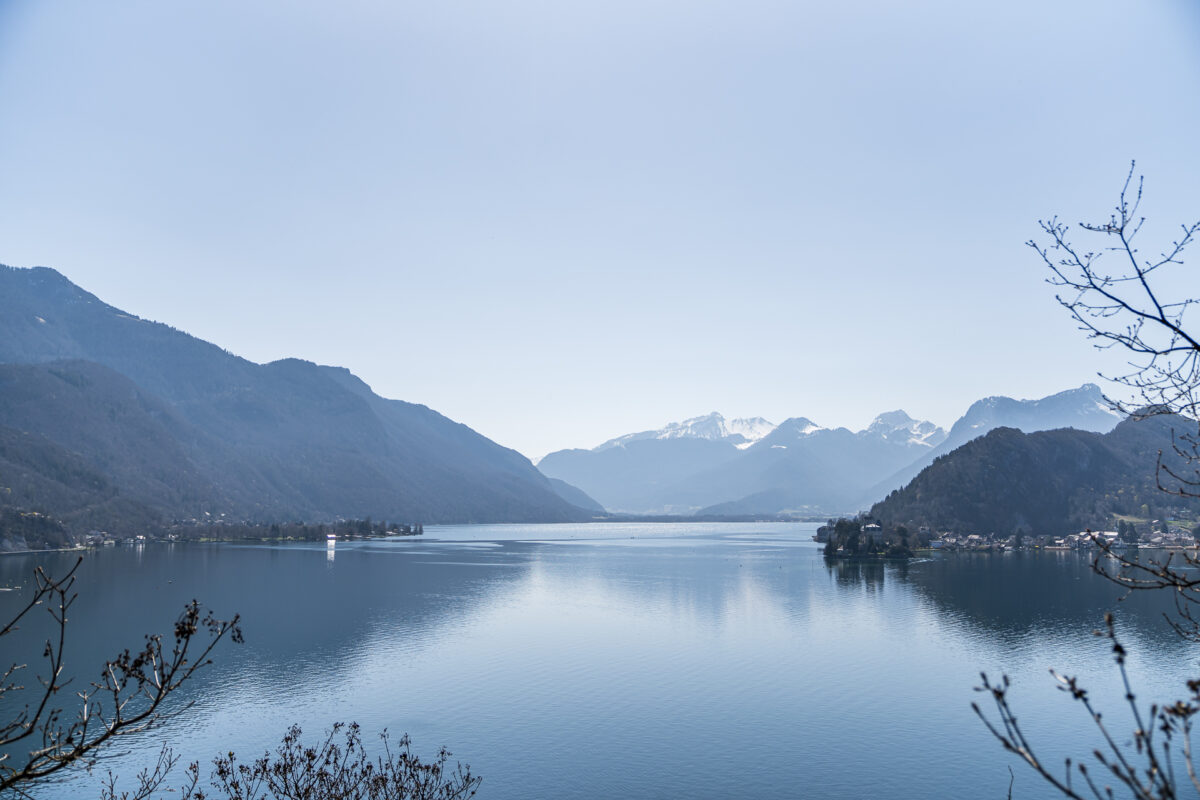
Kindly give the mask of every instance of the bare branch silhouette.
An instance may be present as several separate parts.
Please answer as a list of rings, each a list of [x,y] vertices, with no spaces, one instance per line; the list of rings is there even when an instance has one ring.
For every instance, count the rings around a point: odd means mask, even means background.
[[[1135,401],[1111,401],[1115,408],[1135,416],[1175,414],[1191,425],[1200,425],[1200,338],[1185,327],[1185,315],[1200,297],[1167,298],[1158,282],[1165,269],[1183,266],[1182,254],[1200,231],[1200,222],[1182,225],[1178,238],[1152,258],[1142,258],[1136,243],[1145,221],[1139,214],[1143,193],[1143,179],[1134,180],[1135,164],[1131,164],[1114,211],[1107,222],[1067,226],[1055,218],[1039,223],[1048,243],[1028,242],[1052,273],[1048,281],[1060,290],[1056,298],[1100,349],[1117,348],[1130,353],[1132,371],[1108,378],[1133,393]],[[971,706],[995,738],[1067,798],[1114,798],[1114,787],[1107,780],[1136,800],[1174,800],[1187,784],[1200,794],[1191,738],[1193,719],[1200,710],[1200,679],[1185,680],[1186,696],[1169,704],[1143,706],[1137,700],[1126,665],[1126,649],[1117,637],[1113,614],[1108,613],[1104,630],[1095,632],[1109,642],[1135,728],[1127,740],[1111,732],[1096,704],[1076,678],[1053,673],[1060,689],[1081,705],[1095,726],[1103,746],[1094,749],[1089,760],[1066,760],[1061,772],[1042,760],[1027,738],[1009,701],[1011,685],[1007,676],[994,683],[985,673],[977,690],[989,694],[994,704],[994,720],[975,703]],[[1171,591],[1176,616],[1165,615],[1177,635],[1200,642],[1200,556],[1184,551],[1160,557],[1122,552],[1102,537],[1095,537],[1098,553],[1092,569],[1129,592]],[[1172,450],[1157,455],[1156,479],[1159,490],[1179,496],[1200,498],[1200,428],[1172,433]],[[1099,236],[1103,245],[1094,250],[1077,247],[1071,240],[1072,232]],[[1186,769],[1188,783],[1181,783],[1174,770],[1179,761]]]
[[[34,573],[34,593],[28,604],[0,629],[0,639],[12,633],[42,605],[51,618],[54,632],[42,650],[45,672],[36,676],[36,683],[27,688],[33,695],[11,719],[0,723],[0,792],[26,793],[26,787],[75,763],[90,763],[96,751],[116,738],[147,731],[164,717],[166,700],[201,669],[210,664],[212,651],[224,637],[239,643],[243,640],[238,617],[222,621],[202,609],[196,601],[189,602],[174,623],[172,639],[166,643],[161,635],[148,635],[140,652],[123,651],[103,664],[99,678],[86,688],[76,692],[71,711],[58,705],[70,680],[64,676],[63,655],[67,639],[68,613],[77,596],[73,589],[81,559],[61,578],[52,578],[39,567]],[[18,680],[30,670],[27,664],[13,663],[0,680],[0,700],[20,700],[27,687]]]

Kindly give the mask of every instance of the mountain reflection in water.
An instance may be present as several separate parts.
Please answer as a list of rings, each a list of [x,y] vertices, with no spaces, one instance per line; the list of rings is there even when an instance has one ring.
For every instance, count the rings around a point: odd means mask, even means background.
[[[1014,704],[1047,754],[1086,754],[1093,742],[1087,721],[1052,684],[1045,670],[1052,666],[1083,676],[1100,700],[1120,698],[1106,648],[1091,635],[1120,592],[1091,573],[1087,558],[1071,553],[947,554],[908,563],[826,562],[810,537],[815,524],[428,527],[420,539],[325,544],[185,545],[106,549],[88,554],[80,574],[80,600],[72,616],[68,667],[84,680],[100,661],[168,625],[185,601],[197,596],[221,614],[242,613],[247,644],[222,648],[213,667],[186,693],[197,705],[162,729],[188,760],[233,748],[249,757],[271,746],[293,721],[314,735],[334,720],[358,720],[366,731],[409,731],[423,753],[445,744],[485,780],[479,797],[721,797],[766,795],[852,798],[884,789],[897,798],[1005,794],[1010,763],[969,710],[980,669],[1014,676]],[[1118,621],[1132,652],[1131,669],[1148,699],[1179,696],[1184,676],[1195,672],[1196,648],[1175,638],[1159,618],[1170,598],[1143,594],[1118,606]],[[75,556],[43,554],[0,557],[0,585],[27,587],[35,563],[61,572]],[[105,765],[129,775],[150,761],[157,744],[147,739]],[[76,776],[41,792],[51,800],[95,793],[95,778]],[[1018,767],[1014,797],[1053,797]],[[26,629],[4,651],[39,652],[37,631]],[[25,590],[0,593],[0,612],[15,608]]]

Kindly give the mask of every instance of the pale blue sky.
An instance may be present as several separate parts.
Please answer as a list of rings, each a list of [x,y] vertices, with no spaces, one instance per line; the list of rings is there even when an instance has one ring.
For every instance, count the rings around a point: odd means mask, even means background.
[[[734,416],[807,416],[822,424],[859,427],[896,406],[946,426],[981,395],[1039,396],[1089,381],[1104,364],[1056,305],[1034,254],[1023,247],[1043,215],[1104,216],[1133,157],[1147,177],[1149,237],[1200,215],[1200,5],[1192,0],[769,2],[666,1],[326,2],[109,2],[0,0],[0,262],[16,266],[49,265],[117,307],[176,326],[259,362],[291,355],[349,367],[383,395],[426,404],[532,457],[715,410]],[[1199,249],[1179,290],[1196,294]]]

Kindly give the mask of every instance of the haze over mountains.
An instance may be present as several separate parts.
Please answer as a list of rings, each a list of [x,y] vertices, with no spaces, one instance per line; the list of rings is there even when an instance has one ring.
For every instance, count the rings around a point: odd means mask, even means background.
[[[567,502],[526,458],[421,405],[382,398],[347,370],[293,359],[258,365],[162,324],[140,319],[106,304],[49,268],[0,269],[0,444],[0,505],[46,508],[70,522],[118,528],[178,518],[278,521],[368,517],[405,522],[562,521],[588,519],[591,513]]]
[[[139,319],[100,301],[53,270],[0,267],[0,511],[42,509],[77,531],[95,527],[127,532],[177,519],[311,522],[356,516],[407,522],[577,521],[609,512],[725,516],[826,515],[859,511],[904,485],[937,460],[1001,426],[1030,432],[1066,427],[1107,433],[1119,421],[1092,384],[1037,400],[991,397],[974,403],[949,431],[898,410],[884,412],[862,431],[824,427],[802,416],[775,424],[761,418],[727,419],[717,413],[611,439],[592,449],[551,452],[535,468],[526,458],[423,406],[380,397],[347,370],[293,359],[258,365],[162,324]]]
[[[761,417],[727,420],[716,412],[707,415],[669,424],[662,429],[629,434],[606,441],[593,450],[600,451],[618,447],[626,447],[635,442],[651,440],[696,439],[727,442],[740,449],[745,449],[771,432],[776,426]]]
[[[804,417],[791,418],[775,427],[761,419],[727,421],[716,413],[649,431],[617,437],[591,450],[566,450],[549,454],[537,464],[545,474],[578,486],[611,511],[719,515],[833,514],[863,509],[913,477],[936,458],[997,427],[1007,426],[1029,431],[1071,427],[1104,432],[1113,428],[1121,418],[1109,409],[1096,385],[1088,385],[1034,401],[994,397],[975,402],[948,432],[930,422],[916,420],[900,410],[880,414],[866,429],[826,428]]]

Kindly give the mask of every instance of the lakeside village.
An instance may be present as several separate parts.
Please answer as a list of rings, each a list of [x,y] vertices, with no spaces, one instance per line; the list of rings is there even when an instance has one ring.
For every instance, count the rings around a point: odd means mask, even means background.
[[[1086,530],[1061,536],[1015,533],[1008,536],[986,533],[937,532],[923,525],[912,532],[903,526],[886,527],[874,519],[832,520],[818,529],[813,540],[825,544],[824,555],[833,558],[906,558],[915,556],[918,551],[952,551],[997,552],[1028,550],[1088,550],[1102,545],[1110,549],[1173,549],[1196,548],[1200,525],[1191,526],[1191,521],[1144,520],[1136,522],[1118,518],[1116,531]]]
[[[340,519],[332,522],[308,524],[300,522],[260,523],[230,520],[223,514],[207,514],[202,518],[183,519],[168,523],[148,516],[133,519],[115,531],[92,529],[85,531],[79,521],[72,525],[40,511],[29,511],[0,507],[0,553],[69,549],[155,542],[326,541],[422,535],[423,523],[405,524],[390,522],[377,522],[370,519]]]
[[[104,531],[93,530],[84,536],[80,545],[85,547],[112,546],[119,544],[143,544],[147,542],[221,542],[254,540],[259,541],[330,541],[423,535],[423,524],[377,523],[368,518],[361,520],[339,520],[328,524],[280,523],[254,523],[232,522],[219,519],[211,521],[191,519],[178,522],[159,532],[132,536],[117,536]]]

